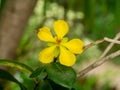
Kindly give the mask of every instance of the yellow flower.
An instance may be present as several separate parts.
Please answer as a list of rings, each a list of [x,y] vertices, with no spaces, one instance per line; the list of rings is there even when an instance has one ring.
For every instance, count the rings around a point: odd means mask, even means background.
[[[49,45],[50,46],[46,48],[41,51],[39,55],[39,60],[43,63],[49,63],[53,62],[55,57],[59,57],[58,59],[61,64],[66,66],[70,66],[74,65],[76,61],[76,57],[75,54],[81,54],[83,51],[83,45],[84,45],[83,41],[82,41],[78,39],[73,39],[69,41],[68,40],[66,37],[64,37],[68,32],[69,28],[67,23],[63,20],[59,20],[55,21],[53,25],[54,29],[54,30],[56,34],[57,35],[53,36],[50,30],[51,29],[45,26],[39,29],[38,34],[37,34],[40,40],[47,42]]]

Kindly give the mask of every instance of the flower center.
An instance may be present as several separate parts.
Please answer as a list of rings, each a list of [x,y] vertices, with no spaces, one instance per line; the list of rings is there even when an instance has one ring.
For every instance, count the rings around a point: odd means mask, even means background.
[[[61,39],[57,39],[56,42],[58,44],[62,43],[61,42]]]

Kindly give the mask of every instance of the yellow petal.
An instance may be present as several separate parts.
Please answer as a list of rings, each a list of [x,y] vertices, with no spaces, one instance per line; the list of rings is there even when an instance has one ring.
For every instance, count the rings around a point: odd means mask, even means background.
[[[39,39],[47,42],[55,42],[55,40],[52,35],[52,33],[51,33],[49,28],[45,26],[41,28],[40,28],[37,35],[38,35]]]
[[[59,59],[61,64],[67,66],[73,66],[71,65],[75,64],[76,58],[74,54],[69,51],[65,48],[61,46],[60,47],[60,54]]]
[[[51,63],[54,59],[55,53],[54,55],[55,51],[56,45],[49,47],[42,50],[39,55],[39,60],[43,63]]]
[[[54,30],[57,35],[58,39],[62,39],[65,34],[66,36],[66,32],[67,34],[69,27],[68,29],[68,24],[63,20],[57,20],[56,22],[55,20],[53,27],[54,25]]]
[[[73,39],[68,42],[64,44],[63,45],[67,48],[73,53],[75,54],[79,54],[83,52],[83,45],[84,45],[83,41],[82,41],[78,39]]]

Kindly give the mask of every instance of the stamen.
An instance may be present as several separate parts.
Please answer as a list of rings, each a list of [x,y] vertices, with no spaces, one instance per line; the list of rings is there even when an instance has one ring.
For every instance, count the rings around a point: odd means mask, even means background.
[[[58,39],[56,40],[57,44],[60,44],[62,42],[60,41],[62,40]]]

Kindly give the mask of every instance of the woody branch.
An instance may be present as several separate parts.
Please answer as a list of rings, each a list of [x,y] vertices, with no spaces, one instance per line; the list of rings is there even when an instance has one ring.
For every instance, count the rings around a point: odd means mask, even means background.
[[[91,47],[101,43],[105,41],[110,42],[110,43],[99,58],[97,58],[99,59],[95,61],[97,62],[95,62],[84,69],[80,71],[77,75],[78,79],[79,78],[83,76],[90,71],[101,65],[107,61],[114,58],[118,56],[120,56],[120,50],[117,51],[109,55],[106,54],[111,50],[111,49],[114,45],[115,44],[120,44],[120,40],[119,42],[120,36],[120,31],[115,37],[114,39],[110,39],[106,37],[100,40],[97,40],[96,42],[89,44],[84,47],[84,51],[85,50]]]

